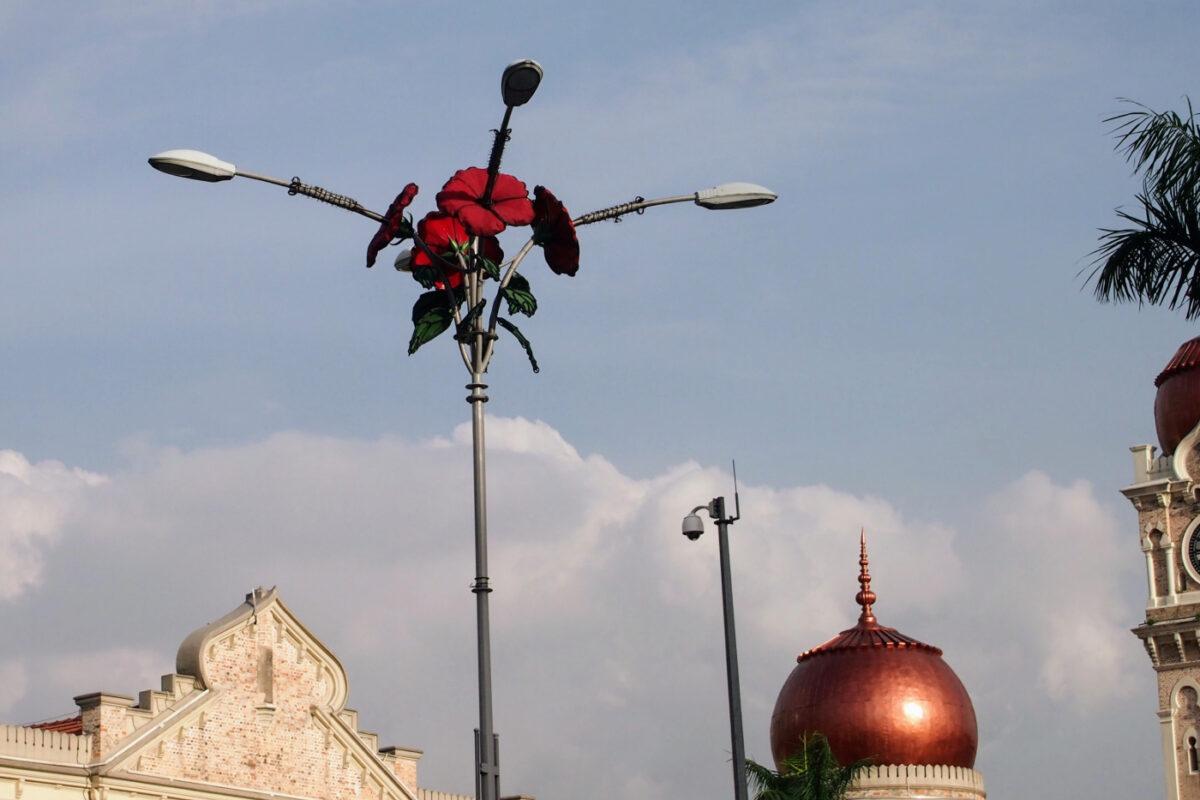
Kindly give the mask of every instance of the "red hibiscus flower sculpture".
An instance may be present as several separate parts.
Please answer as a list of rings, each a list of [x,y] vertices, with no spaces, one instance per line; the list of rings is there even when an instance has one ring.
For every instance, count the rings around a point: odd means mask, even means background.
[[[443,257],[452,264],[456,264],[455,250],[466,246],[470,239],[470,234],[458,219],[443,213],[431,212],[418,222],[417,235],[433,253]],[[503,261],[503,253],[496,238],[492,236],[480,236],[479,241],[479,255],[497,264]],[[424,249],[418,247],[412,252],[411,267],[414,272],[423,267],[433,266],[433,262]],[[442,265],[450,288],[456,288],[461,285],[463,277],[462,270]],[[440,279],[433,284],[440,289],[445,287]]]
[[[535,373],[539,369],[530,344],[513,321],[516,315],[532,317],[539,307],[525,275],[517,271],[534,244],[541,247],[547,264],[554,273],[572,276],[578,273],[580,246],[570,213],[556,197],[543,186],[536,186],[531,201],[525,183],[510,175],[497,173],[489,192],[487,169],[473,167],[457,171],[436,196],[437,208],[415,223],[405,212],[417,193],[417,185],[409,183],[390,205],[367,249],[367,266],[372,266],[381,251],[396,240],[414,239],[414,247],[395,262],[397,270],[410,271],[425,291],[415,301],[412,314],[414,328],[407,348],[410,355],[451,328],[460,347],[477,347],[483,342],[480,333],[491,342],[501,328],[513,336],[525,352]],[[532,240],[507,264],[496,236],[510,226],[518,227],[532,225]],[[483,312],[490,299],[483,296],[489,281],[495,282],[490,315]],[[483,358],[490,361],[490,343]]]
[[[367,254],[367,268],[373,267],[376,260],[378,253],[394,239],[399,238],[406,238],[412,234],[411,226],[405,216],[404,211],[418,192],[418,185],[409,182],[395,199],[389,207],[386,213],[378,231],[369,243]]]
[[[577,235],[569,213],[562,203],[549,190],[542,186],[535,186],[533,203],[534,215],[532,223],[534,230],[534,241],[543,247],[545,260],[553,273],[574,276],[578,270],[580,250]]]
[[[485,205],[483,197],[487,184],[487,171],[479,166],[457,171],[436,196],[437,207],[444,213],[453,215],[473,234],[484,236],[493,236],[503,231],[507,225],[529,225],[535,216],[525,184],[513,176],[501,173],[497,175],[489,203]]]

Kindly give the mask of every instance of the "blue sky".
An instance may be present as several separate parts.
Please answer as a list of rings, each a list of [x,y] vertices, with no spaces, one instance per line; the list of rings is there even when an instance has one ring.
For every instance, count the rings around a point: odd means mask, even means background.
[[[674,532],[687,509],[729,489],[728,460],[737,458],[744,512],[733,542],[749,755],[764,761],[770,708],[795,655],[852,623],[858,528],[871,537],[880,620],[941,647],[975,698],[983,737],[978,766],[996,797],[1044,784],[1045,795],[1134,796],[1160,792],[1152,669],[1127,629],[1141,621],[1145,590],[1133,514],[1116,491],[1132,479],[1128,446],[1153,440],[1153,378],[1195,326],[1170,311],[1098,305],[1081,283],[1098,233],[1139,187],[1103,123],[1129,97],[1157,108],[1180,107],[1200,64],[1193,42],[1199,13],[1191,3],[796,3],[514,4],[324,2],[10,3],[0,6],[0,409],[0,553],[0,623],[14,631],[54,630],[1,663],[4,719],[25,722],[70,710],[70,696],[99,689],[133,694],[170,669],[177,641],[260,583],[272,586],[347,661],[353,701],[385,742],[425,748],[421,782],[451,791],[470,790],[471,624],[466,376],[447,340],[405,356],[416,284],[386,266],[363,269],[369,221],[248,180],[210,186],[168,178],[145,165],[148,155],[177,146],[203,149],[252,171],[319,184],[381,211],[407,181],[419,183],[418,215],[457,168],[484,163],[499,116],[498,73],[514,58],[537,58],[547,74],[533,102],[515,112],[504,170],[550,188],[575,212],[745,179],[777,191],[773,206],[722,214],[679,204],[582,230],[578,276],[555,277],[533,256],[526,269],[541,307],[524,325],[543,370],[534,376],[519,349],[504,340],[489,374],[498,729],[505,738],[504,789],[552,799],[586,786],[638,796],[722,797],[729,778],[714,540],[690,546]]]

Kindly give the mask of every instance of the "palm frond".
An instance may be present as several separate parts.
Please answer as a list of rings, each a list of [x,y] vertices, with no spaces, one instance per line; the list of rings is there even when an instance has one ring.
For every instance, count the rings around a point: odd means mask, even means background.
[[[1169,309],[1183,308],[1188,319],[1200,318],[1200,195],[1194,187],[1179,187],[1167,193],[1141,194],[1137,198],[1144,211],[1141,218],[1119,210],[1117,215],[1134,227],[1101,230],[1100,246],[1093,253],[1094,267],[1087,280],[1095,282],[1095,295],[1103,301],[1146,303],[1152,305],[1166,305]]]
[[[1137,106],[1137,110],[1130,111],[1107,118],[1105,122],[1116,124],[1112,132],[1117,139],[1116,149],[1125,154],[1127,161],[1133,164],[1135,172],[1143,172],[1147,187],[1161,193],[1169,192],[1180,186],[1200,182],[1200,130],[1190,99],[1185,97],[1188,114],[1184,117],[1173,111],[1159,112],[1125,98],[1121,101]]]
[[[849,765],[840,765],[825,736],[817,732],[801,738],[798,750],[781,763],[777,772],[747,759],[747,776],[756,793],[755,800],[839,800],[844,797],[860,770],[869,765],[869,759],[861,759]]]
[[[756,800],[789,800],[778,783],[779,776],[775,772],[751,759],[747,759],[746,764],[747,777],[750,788],[754,791]]]

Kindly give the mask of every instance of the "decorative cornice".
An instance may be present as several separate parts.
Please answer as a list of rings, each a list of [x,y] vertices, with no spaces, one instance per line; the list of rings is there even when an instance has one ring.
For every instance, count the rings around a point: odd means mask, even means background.
[[[951,797],[986,797],[983,775],[971,768],[942,765],[881,765],[867,767],[859,772],[846,797],[870,797],[891,796],[882,794],[879,790],[896,789],[905,790],[904,797],[917,796],[909,793],[917,789],[955,792],[950,795],[936,795]]]
[[[160,797],[180,798],[184,800],[223,800],[230,797],[244,798],[248,800],[312,800],[312,798],[280,792],[260,790],[228,784],[203,782],[167,776],[149,775],[122,770],[116,770],[100,779],[97,785],[144,800]],[[159,794],[152,794],[146,790],[148,785],[170,790]]]
[[[1134,484],[1121,489],[1120,492],[1130,500],[1137,510],[1141,511],[1153,508],[1169,506],[1170,498],[1182,495],[1186,496],[1193,488],[1194,484],[1190,480],[1164,479],[1156,481]]]

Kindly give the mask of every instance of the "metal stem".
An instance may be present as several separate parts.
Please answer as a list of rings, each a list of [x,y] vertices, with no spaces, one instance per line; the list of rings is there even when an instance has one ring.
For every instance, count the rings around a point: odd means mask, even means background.
[[[496,130],[487,168],[487,182],[481,200],[482,204],[490,208],[492,200],[491,196],[495,185],[504,149],[510,133],[508,126],[513,108],[507,105],[500,128]]]
[[[728,527],[732,521],[726,517],[724,497],[713,499],[711,508],[718,528],[724,623],[730,722],[733,757],[734,800],[747,800],[747,789],[738,664],[728,538]]]
[[[482,364],[485,370],[490,362],[496,339],[496,327],[500,309],[500,305],[504,290],[509,284],[513,276],[524,258],[535,244],[532,237],[517,255],[510,260],[508,269],[503,275],[496,292],[493,305],[486,330],[488,337],[483,354]]]
[[[489,585],[487,558],[486,474],[485,454],[484,405],[488,399],[484,381],[487,335],[482,326],[482,320],[477,317],[472,325],[474,334],[470,343],[471,381],[466,387],[471,393],[466,399],[471,405],[472,418],[475,547],[476,575],[472,590],[476,597],[479,710],[480,719],[476,742],[477,763],[476,792],[477,800],[499,800],[498,738],[493,731],[490,642]]]

